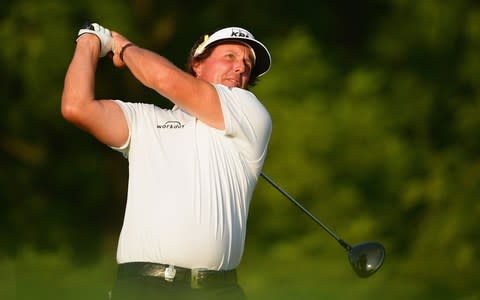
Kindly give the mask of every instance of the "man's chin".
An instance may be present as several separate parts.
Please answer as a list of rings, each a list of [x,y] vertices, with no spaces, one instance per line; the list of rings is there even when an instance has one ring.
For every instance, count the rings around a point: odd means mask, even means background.
[[[237,88],[242,88],[241,82],[240,84],[238,81],[232,80],[224,80],[223,82],[223,86],[224,85],[228,87],[232,88],[236,87]]]

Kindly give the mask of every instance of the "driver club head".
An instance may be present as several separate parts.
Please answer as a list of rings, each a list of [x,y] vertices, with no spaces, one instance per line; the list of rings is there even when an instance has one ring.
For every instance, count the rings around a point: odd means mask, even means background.
[[[377,242],[365,242],[351,246],[348,252],[348,257],[351,264],[353,268],[357,275],[364,278],[370,276],[376,272],[382,265],[385,257],[385,249],[383,245]]]
[[[348,256],[350,263],[357,275],[364,278],[372,275],[382,266],[385,256],[385,250],[382,244],[375,242],[367,242],[358,244],[351,246],[338,236],[329,228],[291,196],[277,184],[268,176],[262,172],[260,175],[276,189],[323,229],[345,249],[348,251]]]

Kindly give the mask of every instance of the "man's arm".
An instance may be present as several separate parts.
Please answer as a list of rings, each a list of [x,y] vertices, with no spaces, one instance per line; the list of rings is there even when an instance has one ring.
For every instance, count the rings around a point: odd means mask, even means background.
[[[88,132],[94,136],[100,141],[110,146],[118,147],[124,144],[128,138],[128,126],[122,110],[113,100],[95,100],[94,90],[95,84],[95,74],[100,52],[100,45],[99,40],[94,34],[84,34],[78,38],[74,55],[66,74],[62,99],[61,110],[62,114],[65,119]]]
[[[224,129],[224,122],[219,97],[213,85],[203,80],[196,78],[180,69],[163,57],[151,51],[135,46],[128,47],[123,53],[123,62],[120,58],[120,53],[123,47],[129,43],[127,39],[116,32],[112,32],[115,47],[113,60],[115,65],[118,67],[125,64],[139,81],[146,86],[155,90],[160,94],[168,99],[203,122],[217,129]]]

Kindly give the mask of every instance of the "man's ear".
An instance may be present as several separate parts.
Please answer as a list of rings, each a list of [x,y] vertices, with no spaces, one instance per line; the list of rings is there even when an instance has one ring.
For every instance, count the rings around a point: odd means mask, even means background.
[[[195,77],[199,77],[201,73],[202,69],[202,64],[199,62],[194,62],[192,66],[192,70],[193,70],[195,75],[197,76]]]

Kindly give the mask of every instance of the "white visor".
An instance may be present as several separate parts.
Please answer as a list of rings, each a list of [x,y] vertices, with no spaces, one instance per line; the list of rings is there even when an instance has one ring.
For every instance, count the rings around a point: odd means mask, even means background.
[[[204,40],[196,49],[193,56],[196,57],[202,53],[211,45],[229,41],[236,41],[244,43],[251,48],[254,55],[254,66],[251,72],[260,76],[264,74],[270,69],[271,63],[271,57],[268,50],[261,42],[257,41],[251,33],[244,29],[239,27],[229,27],[217,31],[210,36],[206,35]]]

